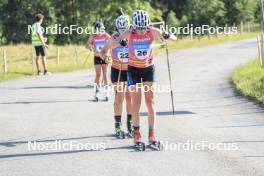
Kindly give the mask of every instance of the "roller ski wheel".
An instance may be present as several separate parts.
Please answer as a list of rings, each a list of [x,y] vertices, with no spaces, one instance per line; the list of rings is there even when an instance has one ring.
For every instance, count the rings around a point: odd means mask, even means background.
[[[145,151],[146,147],[144,142],[139,142],[135,143],[134,147],[136,151],[142,151],[140,152]]]
[[[162,151],[163,150],[163,146],[161,142],[159,141],[152,141],[154,142],[150,142],[147,146],[147,148],[149,148],[156,151]]]
[[[115,134],[116,138],[121,139],[125,139],[126,137],[125,132],[121,130],[115,132],[117,133]]]

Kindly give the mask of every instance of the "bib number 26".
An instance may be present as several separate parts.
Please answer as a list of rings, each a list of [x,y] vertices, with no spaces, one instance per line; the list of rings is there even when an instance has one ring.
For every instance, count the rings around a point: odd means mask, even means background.
[[[146,50],[135,50],[136,57],[143,60],[146,59],[149,53],[148,54],[148,50],[144,49]]]

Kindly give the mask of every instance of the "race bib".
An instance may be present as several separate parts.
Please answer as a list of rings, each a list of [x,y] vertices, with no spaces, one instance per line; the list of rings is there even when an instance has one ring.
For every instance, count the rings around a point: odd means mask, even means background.
[[[101,51],[104,47],[105,46],[105,42],[95,42],[95,48],[97,52],[101,52]]]
[[[152,45],[137,45],[135,46],[134,47],[134,53],[137,58],[141,60],[144,60],[148,58],[151,52],[151,48],[150,46]]]
[[[125,49],[125,52],[123,48],[121,48],[117,50],[117,56],[120,61],[124,63],[127,63],[129,59],[129,57],[128,48]]]

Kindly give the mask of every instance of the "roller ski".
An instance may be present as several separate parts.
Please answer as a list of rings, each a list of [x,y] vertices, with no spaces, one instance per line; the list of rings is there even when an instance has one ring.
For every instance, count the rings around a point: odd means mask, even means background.
[[[135,150],[140,151],[145,151],[146,147],[144,142],[137,142],[137,144],[136,142],[134,146]]]
[[[134,149],[137,151],[145,151],[146,147],[144,142],[141,141],[141,135],[139,130],[135,130],[134,133]]]
[[[149,132],[149,145],[148,143],[147,148],[157,151],[159,151],[163,150],[163,147],[161,142],[156,140],[155,134],[153,129],[150,129]]]
[[[159,141],[154,141],[150,142],[147,146],[147,148],[157,151],[162,151],[163,150],[163,146],[161,142]]]

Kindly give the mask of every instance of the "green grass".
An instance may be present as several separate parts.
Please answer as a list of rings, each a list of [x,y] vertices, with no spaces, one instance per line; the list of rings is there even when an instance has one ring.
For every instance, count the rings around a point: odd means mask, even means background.
[[[233,74],[231,78],[232,81],[235,85],[237,90],[242,93],[246,97],[254,99],[264,104],[264,68],[261,67],[259,59],[255,59],[255,60],[245,65],[240,66]]]
[[[84,49],[84,46],[78,45],[70,45],[60,46],[50,45],[47,54],[48,63],[49,71],[54,72],[64,72],[77,70],[88,69],[93,66],[93,54],[88,51]],[[32,66],[31,61],[32,49],[32,45],[20,44],[18,45],[13,45],[1,46],[0,51],[0,64],[1,68],[0,73],[0,80],[7,80],[25,76],[36,75],[36,68]],[[209,38],[207,37],[195,38],[191,40],[187,38],[183,39],[180,39],[176,42],[169,42],[169,50],[175,50],[194,47],[200,47],[232,41],[247,39],[256,37],[259,34],[255,32],[256,33],[247,33],[235,35],[214,37]],[[2,68],[3,64],[3,59],[2,55],[4,48],[7,52],[8,68],[8,73],[4,73]],[[58,66],[56,63],[57,47],[61,48],[60,49],[60,63]],[[164,49],[160,48],[156,48],[156,54],[164,53]],[[76,59],[76,54],[76,50],[78,54],[78,59]]]
[[[51,45],[47,51],[48,67],[50,72],[65,72],[84,69],[92,67],[92,53],[84,48],[84,46],[71,45],[63,46],[59,46]],[[35,63],[32,67],[32,58],[31,60],[32,52],[32,45],[19,44],[21,45],[15,45],[3,46],[1,50],[5,49],[7,53],[8,67],[8,73],[0,72],[0,80],[7,80],[20,77],[34,75],[36,74],[36,70]],[[56,61],[57,55],[57,46],[60,50],[60,63],[57,65]],[[0,64],[3,65],[3,60],[1,57]],[[78,54],[77,53],[78,57],[76,57],[76,50]]]

